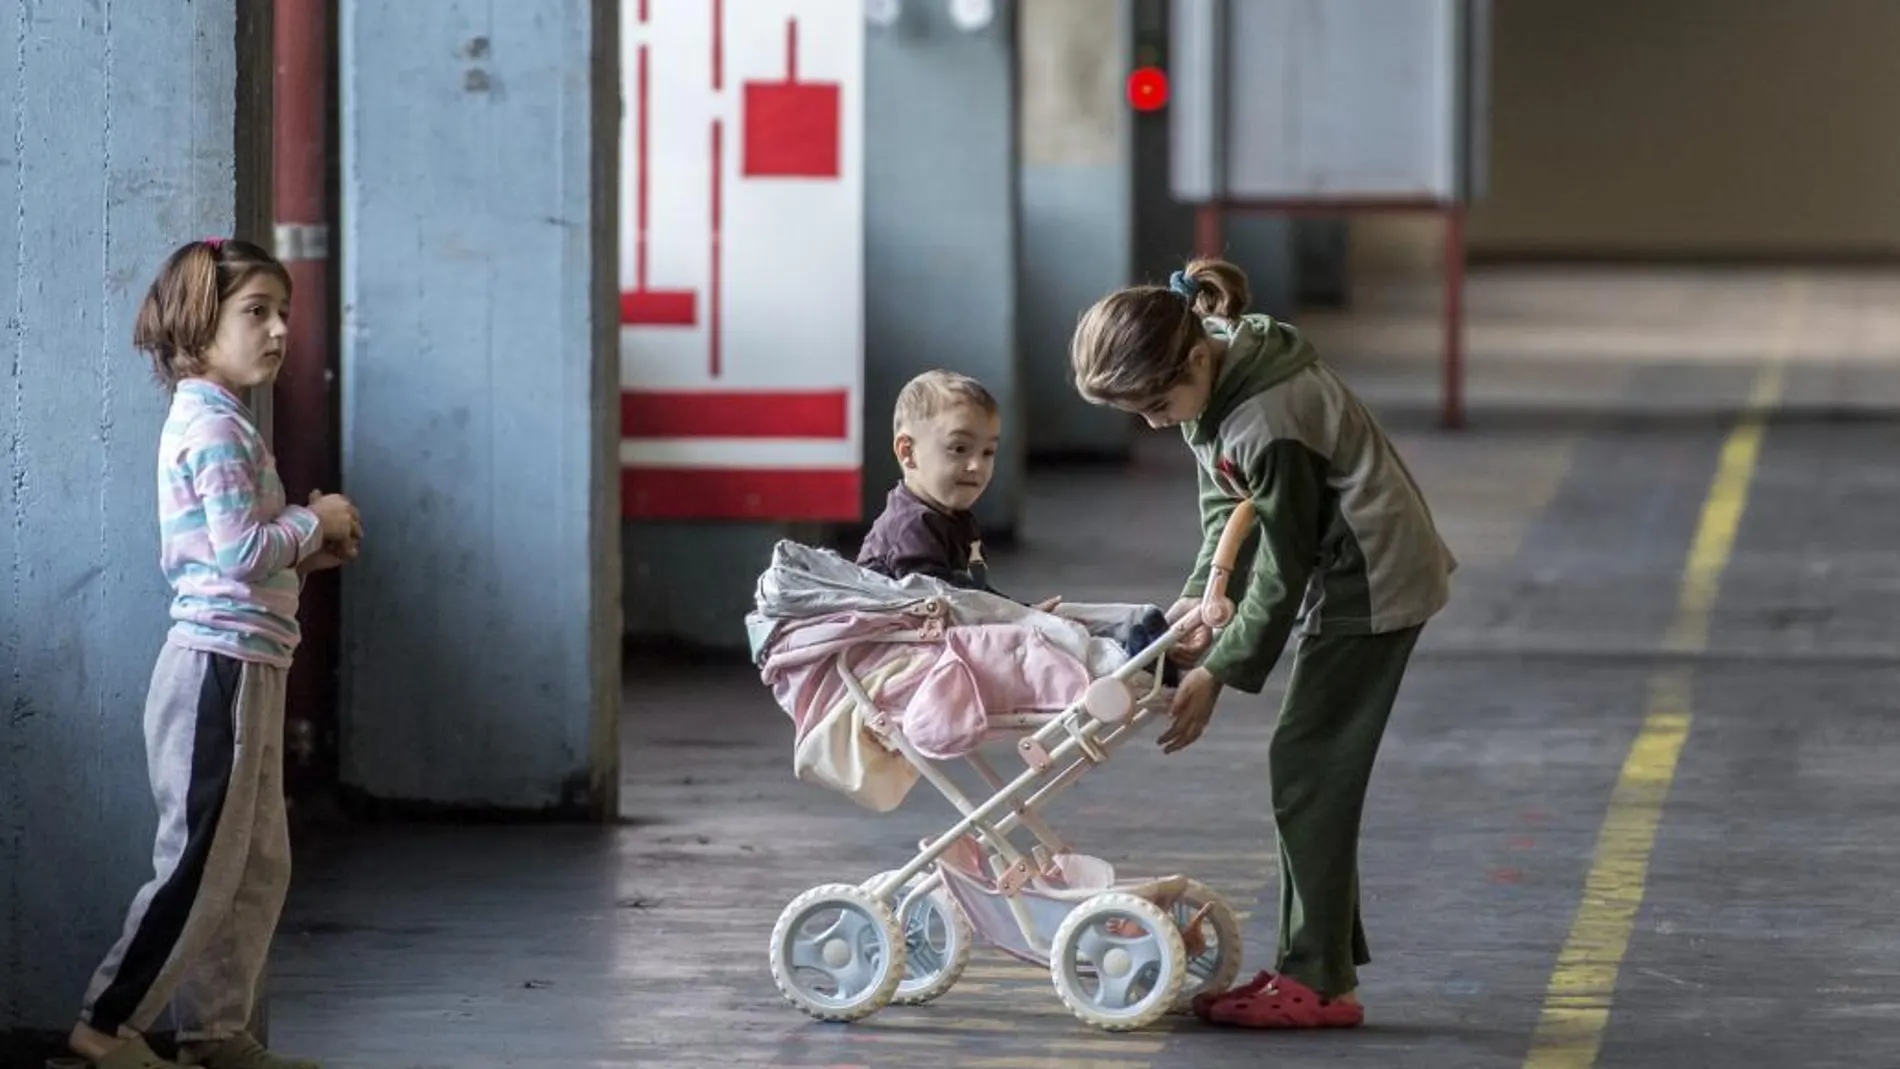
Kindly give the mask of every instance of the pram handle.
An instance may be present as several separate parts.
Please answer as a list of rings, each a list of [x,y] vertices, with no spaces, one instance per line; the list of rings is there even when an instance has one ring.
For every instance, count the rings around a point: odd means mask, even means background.
[[[1241,550],[1252,531],[1255,520],[1255,507],[1250,499],[1242,499],[1237,504],[1229,518],[1217,543],[1206,586],[1201,600],[1200,613],[1202,622],[1212,628],[1219,629],[1231,621],[1236,607],[1226,591],[1227,583],[1234,573]]]

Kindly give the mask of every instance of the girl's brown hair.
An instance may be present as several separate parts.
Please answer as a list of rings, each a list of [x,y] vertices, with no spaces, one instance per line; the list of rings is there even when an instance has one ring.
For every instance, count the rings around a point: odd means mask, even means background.
[[[205,353],[217,334],[219,307],[258,273],[269,273],[281,283],[288,298],[292,284],[286,267],[266,250],[250,242],[236,239],[208,239],[190,242],[175,250],[162,266],[140,306],[133,329],[133,346],[151,357],[156,378],[168,390],[174,389],[181,379],[203,373]]]
[[[1071,366],[1076,389],[1088,401],[1098,404],[1142,404],[1162,396],[1186,378],[1191,349],[1208,338],[1203,318],[1235,319],[1244,314],[1251,299],[1246,275],[1234,264],[1218,259],[1196,259],[1174,275],[1169,286],[1139,286],[1126,288],[1101,299],[1082,316],[1071,339]]]

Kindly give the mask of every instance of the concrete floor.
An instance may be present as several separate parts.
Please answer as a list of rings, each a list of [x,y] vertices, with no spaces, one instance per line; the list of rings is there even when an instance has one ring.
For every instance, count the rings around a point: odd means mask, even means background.
[[[1425,633],[1376,774],[1365,826],[1364,884],[1374,961],[1362,974],[1369,1024],[1351,1033],[1288,1035],[1217,1030],[1183,1019],[1146,1033],[1106,1036],[1068,1017],[1043,972],[982,952],[960,986],[928,1008],[887,1010],[856,1026],[817,1026],[780,1001],[767,970],[766,937],[783,904],[813,884],[868,877],[949,823],[950,808],[921,786],[901,810],[881,817],[790,778],[788,722],[745,666],[633,664],[628,675],[624,823],[615,828],[375,827],[345,840],[306,844],[274,968],[274,1041],[340,1069],[454,1066],[831,1067],[1240,1067],[1266,1063],[1459,1069],[1533,1065],[1812,1066],[1900,1065],[1900,950],[1891,907],[1900,876],[1900,793],[1891,787],[1900,731],[1892,696],[1900,679],[1900,474],[1900,277],[1873,274],[1516,272],[1478,276],[1472,297],[1471,429],[1438,434],[1428,294],[1401,292],[1357,315],[1308,321],[1323,347],[1389,420],[1462,560],[1454,605]],[[1248,971],[1271,963],[1274,887],[1264,756],[1282,672],[1264,696],[1226,698],[1208,737],[1178,756],[1133,746],[1063,799],[1050,816],[1080,847],[1137,870],[1191,872],[1247,911]],[[1131,469],[1038,472],[1021,548],[994,561],[997,580],[1025,596],[1167,600],[1195,544],[1191,470],[1178,442],[1154,438]],[[1710,545],[1704,506],[1724,462],[1749,494],[1731,545]],[[1730,431],[1767,367],[1774,405],[1752,467],[1740,464]],[[1705,618],[1679,605],[1685,567],[1716,563],[1719,589]],[[1690,727],[1674,771],[1634,741],[1685,713]],[[1554,978],[1613,991],[1613,999],[1546,999]],[[1537,1039],[1540,1018],[1571,1026]]]

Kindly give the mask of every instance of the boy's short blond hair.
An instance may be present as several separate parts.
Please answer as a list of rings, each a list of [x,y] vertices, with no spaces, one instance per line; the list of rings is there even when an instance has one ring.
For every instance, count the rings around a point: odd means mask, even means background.
[[[894,408],[893,435],[904,435],[907,427],[928,420],[953,407],[960,405],[974,405],[992,417],[999,415],[999,406],[991,393],[976,379],[948,370],[934,369],[915,376],[900,391]]]

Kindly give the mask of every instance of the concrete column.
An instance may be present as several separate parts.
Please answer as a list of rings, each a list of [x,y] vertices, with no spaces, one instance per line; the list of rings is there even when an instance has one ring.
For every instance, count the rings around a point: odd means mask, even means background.
[[[131,897],[150,871],[154,814],[145,768],[141,710],[152,665],[168,625],[168,591],[158,567],[154,470],[158,433],[169,401],[129,342],[133,318],[153,273],[176,244],[195,237],[234,233],[268,243],[268,232],[239,225],[241,182],[266,193],[269,182],[240,169],[234,141],[238,70],[237,0],[134,0],[104,8],[96,4],[12,3],[0,15],[5,58],[0,87],[0,323],[0,664],[0,1065],[27,1064],[71,1027],[89,973],[117,935]]]
[[[572,0],[469,6],[344,0],[340,9],[344,489],[361,504],[367,529],[365,555],[343,575],[344,643],[340,701],[341,777],[346,787],[375,801],[602,816],[615,812],[620,623],[618,518],[616,314],[617,4]]]
[[[1018,317],[1026,423],[1020,430],[1032,456],[1120,458],[1130,449],[1132,423],[1122,416],[1079,400],[1069,382],[1068,345],[1078,316],[1099,297],[1133,280],[1134,222],[1131,114],[1123,93],[1129,65],[1129,0],[1019,0],[1019,36],[1022,251]]]

